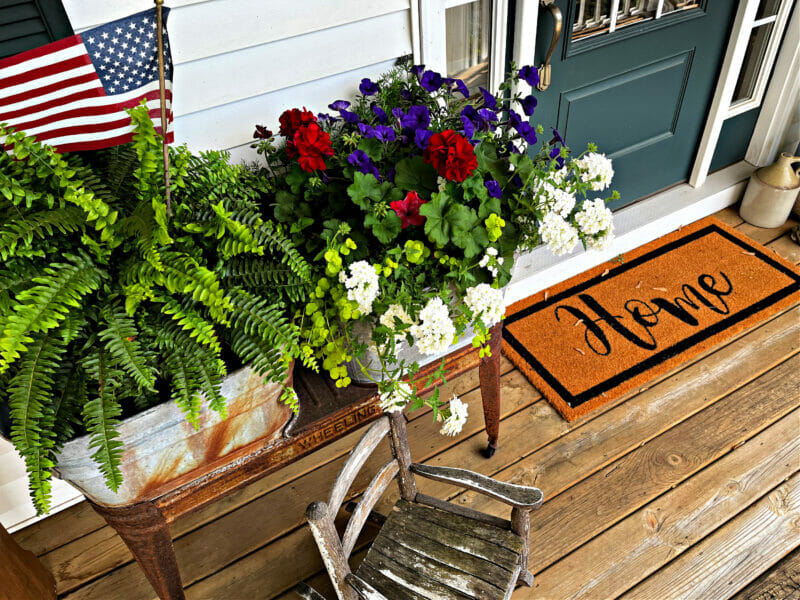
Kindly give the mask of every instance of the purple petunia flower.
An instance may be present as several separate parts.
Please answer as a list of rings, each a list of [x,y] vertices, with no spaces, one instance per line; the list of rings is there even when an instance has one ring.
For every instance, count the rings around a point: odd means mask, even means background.
[[[374,138],[376,134],[375,129],[371,126],[367,124],[363,123],[358,123],[358,127],[359,131],[364,138]]]
[[[420,83],[423,88],[429,92],[437,91],[443,85],[444,81],[441,75],[437,72],[429,70],[424,72],[421,78]]]
[[[430,115],[427,107],[423,105],[414,105],[409,108],[408,113],[401,118],[401,125],[414,130],[427,128],[430,123]]]
[[[509,154],[513,153],[516,154],[522,154],[522,149],[521,149],[512,141],[507,144],[506,150],[507,150]]]
[[[423,65],[415,65],[411,67],[411,71],[418,79],[425,70],[425,66]]]
[[[474,130],[489,130],[489,124],[485,118],[471,105],[467,105],[462,109],[461,113],[462,123],[465,118],[471,122]]]
[[[522,122],[520,117],[514,110],[509,111],[508,124],[511,127],[516,129]]]
[[[348,108],[350,106],[350,102],[345,100],[338,100],[329,105],[329,109],[336,111],[341,111]]]
[[[396,132],[392,127],[384,125],[379,125],[374,128],[375,138],[383,142],[390,142],[396,140]]]
[[[340,115],[345,122],[350,123],[359,123],[360,119],[356,113],[343,109],[340,110]]]
[[[497,103],[496,99],[489,91],[484,88],[479,86],[479,90],[483,97],[485,107],[489,109],[495,110],[497,107]]]
[[[405,115],[404,111],[401,108],[397,107],[391,110],[392,115],[397,119],[399,120],[404,119]]]
[[[468,139],[472,139],[473,135],[474,135],[475,129],[474,125],[470,119],[462,113],[461,117],[462,125],[463,123],[464,134]]]
[[[459,79],[455,79],[454,82],[456,90],[464,96],[464,98],[469,98],[470,94],[469,90],[463,80]]]
[[[560,149],[555,147],[550,150],[549,155],[551,159],[555,159],[556,163],[559,168],[563,167],[565,162],[563,157],[560,156]]]
[[[380,123],[384,124],[388,121],[388,117],[386,113],[380,106],[375,103],[371,104],[371,109],[378,119]]]
[[[338,120],[334,117],[333,117],[327,113],[318,113],[316,118],[320,121],[333,121],[331,122]]]
[[[527,122],[522,122],[516,129],[522,138],[529,144],[535,144],[538,140],[535,129]]]
[[[485,186],[488,192],[489,196],[496,198],[502,198],[502,190],[500,184],[495,180],[489,180],[485,182]]]
[[[410,101],[412,98],[412,94],[410,90],[406,89],[402,89],[400,92],[401,97],[405,100]]]
[[[553,133],[554,137],[552,141],[551,139],[551,144],[555,142],[557,142],[561,144],[562,145],[566,145],[566,143],[564,139],[558,131],[554,128],[552,128]]]
[[[512,179],[512,184],[513,182],[516,186],[521,187],[523,186],[523,182],[519,175],[517,173]]]
[[[381,179],[376,166],[372,162],[367,154],[364,151],[356,149],[350,154],[347,159],[349,163],[357,168],[361,173],[368,174],[373,174],[377,179]]]
[[[478,115],[485,121],[488,123],[497,122],[498,118],[497,114],[493,111],[485,108],[477,110]]]
[[[522,100],[522,108],[525,115],[530,116],[534,113],[534,110],[538,103],[537,99],[534,96],[530,95]]]
[[[426,129],[416,129],[414,132],[414,142],[417,146],[419,148],[423,150],[427,147],[429,140],[432,135],[432,132]]]
[[[378,93],[379,89],[377,83],[373,82],[368,78],[363,78],[360,83],[359,90],[364,96],[371,96]]]
[[[523,66],[519,71],[519,76],[529,85],[535,88],[539,83],[539,76],[538,71],[535,67],[531,66]]]
[[[395,167],[391,167],[387,175],[386,180],[390,182],[394,183],[395,175],[396,175],[396,171]]]

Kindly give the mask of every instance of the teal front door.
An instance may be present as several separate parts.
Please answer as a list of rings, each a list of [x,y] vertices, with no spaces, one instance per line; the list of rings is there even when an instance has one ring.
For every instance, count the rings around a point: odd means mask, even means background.
[[[555,5],[563,14],[563,32],[551,58],[551,82],[548,90],[535,92],[540,102],[532,120],[545,126],[544,138],[551,135],[550,127],[556,127],[574,152],[580,152],[593,140],[614,162],[615,176],[613,187],[620,192],[622,198],[609,206],[617,208],[687,179],[691,170],[727,43],[736,2],[718,0],[692,1],[660,0],[556,0]],[[536,65],[541,64],[549,48],[554,29],[552,10],[542,7],[538,24]]]

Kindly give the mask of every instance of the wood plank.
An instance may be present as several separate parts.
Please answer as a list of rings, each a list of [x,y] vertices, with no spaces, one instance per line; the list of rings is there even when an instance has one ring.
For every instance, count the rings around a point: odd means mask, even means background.
[[[726,598],[746,586],[761,574],[765,565],[771,565],[800,544],[800,472],[784,484],[774,489],[765,497],[663,568],[639,584],[622,597],[629,600],[657,597],[667,589],[673,598]]]
[[[734,596],[731,600],[770,600],[774,599],[791,600],[800,600],[800,548],[797,548]]]
[[[726,208],[713,214],[713,216],[731,227],[737,227],[745,221],[739,216],[738,205]]]
[[[800,411],[795,410],[742,445],[660,497],[643,507],[537,575],[534,589],[518,598],[557,598],[568,600],[584,597],[609,598],[616,597],[708,535],[794,473],[800,444],[797,434]]]
[[[4,527],[0,525],[0,571],[0,600],[55,600],[55,583],[51,574],[46,570],[34,554],[21,548],[8,533]]]
[[[793,241],[787,233],[781,237],[766,246],[787,260],[796,264],[800,264],[800,245]]]
[[[678,484],[785,415],[800,404],[795,392],[800,386],[800,357],[794,357],[745,387],[740,389],[574,486],[564,493],[550,498],[531,518],[531,568],[536,572],[550,565],[651,500]],[[473,508],[486,510],[480,499]]]
[[[568,424],[545,401],[537,402],[502,422],[504,446],[493,459],[469,465],[491,474],[503,457],[524,455],[534,444],[551,442],[522,461],[497,475],[502,479],[529,485],[537,485],[543,490],[546,500],[608,464],[622,453],[627,452],[743,385],[800,350],[800,309],[796,308],[769,322],[660,384],[604,413],[593,420]],[[418,483],[421,492],[438,497],[456,497],[458,502],[504,516],[506,511],[488,503],[478,506],[469,493],[460,495],[452,487],[420,479]],[[434,464],[470,464],[470,456],[480,445],[480,435],[470,439],[428,461]],[[389,494],[379,504],[379,512],[386,513],[396,499]],[[544,508],[531,515],[535,524]],[[263,548],[264,561],[274,554]],[[525,379],[518,385],[532,392]],[[509,377],[504,380],[504,394],[508,388]]]
[[[466,594],[462,597],[487,599],[492,598],[502,598],[506,591],[463,570],[463,566],[457,567],[434,560],[425,555],[403,545],[393,543],[385,538],[379,536],[373,543],[362,565],[368,565],[378,572],[388,569],[394,574],[405,572],[413,574],[409,578],[409,584],[419,583],[423,578],[429,581],[431,590],[441,592],[445,586],[458,598],[457,592],[462,591]],[[400,566],[407,567],[401,570],[396,567]]]
[[[744,223],[736,229],[746,235],[753,240],[765,245],[781,237],[789,231],[797,224],[791,218],[778,228],[763,228],[757,227],[748,223]]]
[[[174,543],[185,586],[209,576],[229,564],[291,531],[292,539],[312,537],[305,526],[304,510],[307,505],[329,491],[345,460],[343,455],[303,476],[177,539]],[[125,571],[126,588],[123,596],[118,584],[119,579],[105,577],[76,590],[77,586],[115,566],[112,561],[120,561],[127,550],[119,539],[114,546],[97,541],[94,534],[42,558],[56,575],[60,593],[64,590],[75,590],[68,598],[96,598],[105,600],[147,598],[151,591],[138,565],[129,562],[113,573]],[[412,455],[425,459],[459,443],[461,439],[439,435],[439,425],[424,417],[408,424]],[[388,441],[384,441],[356,478],[350,493],[351,497],[364,490],[374,473],[390,455]],[[485,442],[479,390],[473,390],[462,397],[473,416],[465,427],[465,436],[474,435]],[[298,569],[307,569],[295,582],[314,573],[322,564],[316,561],[297,561],[295,556],[291,553],[269,558],[274,563],[291,562],[291,568],[279,572],[288,577]],[[289,584],[282,575],[267,584],[256,575],[261,567],[256,552],[245,559],[247,569],[254,569],[252,584],[259,589],[275,586],[273,594],[283,591]],[[507,416],[521,409],[530,402],[530,394],[505,394],[500,416]],[[220,592],[209,592],[207,597],[215,597],[225,589],[225,575],[220,575]],[[524,381],[528,389],[532,389],[517,370],[506,376]],[[108,551],[118,547],[118,554],[109,558]],[[280,513],[281,519],[264,517]],[[98,571],[99,564],[105,564],[104,571]],[[477,449],[468,452],[478,455]],[[209,548],[208,540],[215,540]]]
[[[410,19],[407,11],[399,11],[362,21],[358,21],[306,35],[293,37],[266,44],[176,65],[173,74],[173,87],[183,93],[176,94],[173,103],[173,110],[176,117],[239,101],[374,64],[411,53]],[[303,100],[295,98],[295,103],[303,104]]]

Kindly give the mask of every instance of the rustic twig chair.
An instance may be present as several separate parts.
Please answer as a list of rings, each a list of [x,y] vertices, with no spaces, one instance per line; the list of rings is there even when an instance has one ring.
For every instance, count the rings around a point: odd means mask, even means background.
[[[543,498],[540,489],[501,482],[463,469],[411,463],[404,416],[398,412],[383,416],[370,427],[355,447],[337,477],[327,503],[320,501],[309,504],[306,516],[339,600],[421,600],[508,599],[518,583],[533,584],[533,577],[528,568],[528,537],[530,512],[541,505]],[[415,475],[474,490],[512,506],[511,521],[502,519],[425,495],[417,491]],[[351,485],[362,466],[381,441],[388,434],[393,456],[375,475],[358,503],[349,505],[352,514],[341,539],[334,525],[334,520]],[[352,573],[348,560],[361,530],[368,519],[382,526],[360,566]],[[398,480],[401,498],[386,517],[371,510],[394,478]],[[294,590],[308,600],[326,600],[320,594],[304,583]]]

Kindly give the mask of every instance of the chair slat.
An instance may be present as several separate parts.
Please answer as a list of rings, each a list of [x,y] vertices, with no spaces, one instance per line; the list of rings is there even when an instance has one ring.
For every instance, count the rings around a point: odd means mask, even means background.
[[[346,463],[338,475],[331,492],[328,503],[329,509],[335,514],[339,509],[357,474],[370,455],[390,430],[388,418],[382,417],[367,430],[351,453]]]
[[[342,541],[343,550],[346,556],[350,555],[358,537],[372,509],[389,485],[397,475],[399,470],[398,460],[394,459],[384,465],[371,481],[351,517],[346,528]]]

